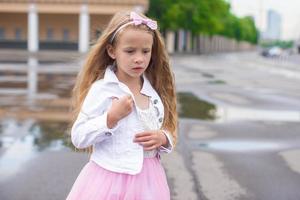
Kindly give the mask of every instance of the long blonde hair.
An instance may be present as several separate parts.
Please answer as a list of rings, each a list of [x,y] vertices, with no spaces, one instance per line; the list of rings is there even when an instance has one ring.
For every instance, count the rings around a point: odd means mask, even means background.
[[[139,25],[134,27],[152,32],[153,38],[153,44],[151,58],[149,65],[145,72],[145,74],[148,79],[161,98],[165,109],[164,121],[162,127],[167,130],[172,134],[174,143],[175,144],[177,140],[177,123],[176,100],[176,95],[174,77],[171,71],[169,61],[168,55],[165,49],[164,43],[160,33],[158,30],[150,30],[144,25]],[[120,26],[130,21],[130,12],[118,12],[113,17],[101,36],[93,46],[87,56],[85,64],[79,73],[72,94],[72,108],[74,117],[73,122],[74,122],[80,110],[84,100],[92,84],[97,80],[103,78],[107,66],[112,64],[115,61],[107,54],[107,48],[114,33]],[[112,45],[117,42],[118,38],[118,34],[117,34]],[[139,14],[143,17],[147,17],[141,14]]]

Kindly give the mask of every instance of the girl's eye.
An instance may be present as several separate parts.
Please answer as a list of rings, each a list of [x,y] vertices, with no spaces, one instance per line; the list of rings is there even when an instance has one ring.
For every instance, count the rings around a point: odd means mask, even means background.
[[[133,53],[135,51],[131,50],[126,50],[126,53]]]
[[[145,54],[151,52],[148,50],[144,50],[143,53]]]

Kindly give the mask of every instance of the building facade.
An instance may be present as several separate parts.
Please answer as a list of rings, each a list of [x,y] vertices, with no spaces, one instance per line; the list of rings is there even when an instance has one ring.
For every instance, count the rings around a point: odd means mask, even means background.
[[[114,13],[121,10],[136,10],[140,12],[145,12],[148,8],[148,0],[0,0],[0,48],[16,48],[27,49],[31,52],[35,52],[41,49],[64,49],[77,50],[81,52],[85,52],[89,49],[89,44],[97,39],[108,22]]]
[[[277,12],[273,10],[269,10],[268,12],[267,19],[267,28],[266,32],[264,36],[264,39],[273,40],[279,40],[281,37],[281,24],[282,22],[281,15]]]

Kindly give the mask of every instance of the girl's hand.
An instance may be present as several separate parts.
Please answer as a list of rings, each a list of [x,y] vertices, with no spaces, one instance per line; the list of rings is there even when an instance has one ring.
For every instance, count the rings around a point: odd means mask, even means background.
[[[129,95],[127,95],[120,98],[121,99],[115,98],[113,98],[111,107],[110,108],[108,111],[107,118],[107,124],[108,128],[111,128],[115,126],[119,120],[120,120],[130,114],[133,108],[133,100],[131,96]]]
[[[160,147],[161,146],[167,145],[167,139],[165,134],[160,130],[154,130],[152,131],[147,131],[136,134],[135,137],[134,142],[138,143],[143,146],[145,151],[150,151]]]

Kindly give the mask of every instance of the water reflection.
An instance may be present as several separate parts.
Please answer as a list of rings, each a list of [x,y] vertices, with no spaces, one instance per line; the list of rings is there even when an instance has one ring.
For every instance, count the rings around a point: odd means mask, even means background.
[[[213,78],[216,77],[212,74],[203,72],[202,75],[204,77],[209,78]]]
[[[216,114],[218,117],[219,115],[218,121],[222,122],[238,120],[257,121],[278,121],[299,122],[300,120],[300,111],[288,110],[278,110],[280,111],[274,110],[262,110],[254,109],[242,108],[228,107],[224,107],[222,108],[218,108]]]
[[[45,151],[47,151],[76,150],[71,143],[70,138],[67,133],[68,127],[68,123],[48,122],[39,122],[31,120],[17,121],[13,119],[1,121],[0,127],[2,127],[0,134],[0,152],[3,152],[0,158],[0,176],[2,180],[10,176],[15,174],[26,162],[32,159],[36,156]]]
[[[50,99],[62,97],[69,97],[71,89],[74,83],[78,68],[78,64],[68,64],[59,63],[48,65],[42,65],[36,57],[30,56],[27,61],[26,65],[15,63],[15,65],[10,65],[5,68],[1,69],[0,90],[0,95],[7,95],[17,97],[21,96],[26,98],[31,101],[37,99]]]
[[[21,167],[22,169],[23,164],[30,159],[32,159],[35,155],[34,147],[31,145],[33,142],[33,137],[27,136],[14,142],[13,143],[11,147],[1,156],[0,163],[0,176],[2,181],[8,177],[16,173]]]
[[[6,144],[1,146],[9,147],[9,145],[4,143],[10,139],[7,138],[11,138],[15,141],[19,141],[23,143],[22,141],[27,141],[26,137],[27,138],[32,138],[30,145],[34,148],[35,151],[54,150],[59,150],[67,148],[73,149],[68,132],[69,128],[69,124],[66,122],[40,122],[28,119],[24,121],[17,121],[13,119],[5,120],[0,122],[0,127],[2,127],[0,134],[1,135],[0,140],[1,144]]]
[[[24,165],[27,162],[46,151],[71,151],[75,150],[71,142],[70,136],[68,135],[70,119],[70,93],[73,86],[76,74],[74,68],[70,72],[58,64],[52,67],[40,65],[36,57],[30,57],[27,62],[27,66],[21,65],[16,65],[6,71],[2,71],[4,78],[0,83],[0,156],[0,181],[17,173]]]
[[[207,82],[209,84],[226,84],[226,82],[222,80],[212,80]]]
[[[2,71],[4,79],[0,81],[0,118],[13,117],[17,119],[25,119],[32,118],[47,121],[47,120],[54,121],[69,121],[70,117],[70,94],[75,80],[76,72],[76,67],[68,66],[60,66],[61,63],[51,66],[47,66],[41,65],[36,57],[28,57],[27,66],[19,65],[12,66],[6,71]],[[71,67],[71,70],[67,71],[65,70]]]
[[[198,145],[200,148],[224,151],[230,151],[243,152],[250,151],[248,152],[259,151],[263,151],[274,150],[279,149],[283,147],[283,144],[276,143],[268,141],[243,141],[235,140],[232,140],[228,141],[216,141],[202,142]]]
[[[216,107],[215,105],[205,101],[201,100],[191,93],[178,93],[177,96],[178,96],[179,108],[179,115],[180,117],[189,118],[193,118],[205,120],[212,120],[216,118]]]
[[[73,145],[71,143],[69,135],[67,133],[69,124],[64,122],[60,123],[54,122],[38,122],[40,123],[36,123],[31,127],[30,132],[30,133],[34,138],[33,145],[35,146],[37,151],[52,150],[60,150],[66,148],[74,149]]]
[[[247,108],[229,107],[231,106],[224,107],[218,106],[203,100],[199,98],[191,93],[178,93],[179,109],[179,116],[185,118],[192,118],[204,120],[211,120],[221,122],[241,120],[254,121],[281,121],[300,122],[300,111],[288,110],[263,110]]]
[[[28,58],[28,79],[27,77],[28,82],[27,85],[28,91],[27,96],[28,94],[28,98],[31,102],[36,97],[38,86],[37,88],[38,82],[38,76],[37,72],[38,62],[37,58],[33,57],[29,57],[31,58]]]

